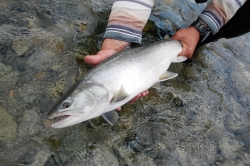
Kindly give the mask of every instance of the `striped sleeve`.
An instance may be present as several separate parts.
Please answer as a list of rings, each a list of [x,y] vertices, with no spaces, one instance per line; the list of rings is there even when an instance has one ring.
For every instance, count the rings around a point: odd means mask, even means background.
[[[142,34],[142,30],[146,23],[148,19],[152,9],[154,1],[152,0],[116,0],[113,4],[110,16],[109,17],[108,23],[105,34],[104,33],[104,38],[109,38],[130,42],[137,43],[141,43]]]
[[[206,7],[204,11],[199,15],[198,19],[200,19],[207,23],[212,32],[212,34],[216,34],[222,26],[226,24],[234,15],[239,8],[247,1],[245,0],[211,0],[211,1]]]

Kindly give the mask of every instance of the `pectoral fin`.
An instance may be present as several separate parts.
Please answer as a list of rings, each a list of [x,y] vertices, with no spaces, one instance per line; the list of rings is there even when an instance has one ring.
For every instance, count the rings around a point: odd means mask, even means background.
[[[119,117],[117,112],[114,110],[112,111],[110,111],[103,114],[102,115],[105,120],[112,125],[117,122]]]
[[[125,91],[123,86],[122,85],[119,91],[116,95],[110,102],[110,104],[119,102],[127,98],[128,97],[129,97],[128,93]]]
[[[177,56],[175,60],[172,62],[175,63],[182,62],[187,60],[187,57],[185,56]]]
[[[179,75],[176,73],[171,72],[167,71],[161,75],[159,79],[159,83],[161,81],[165,81],[173,78]]]

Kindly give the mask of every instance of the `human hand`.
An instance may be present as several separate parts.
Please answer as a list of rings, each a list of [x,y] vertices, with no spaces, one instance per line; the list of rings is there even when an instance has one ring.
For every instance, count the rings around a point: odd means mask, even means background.
[[[183,49],[179,56],[186,56],[187,58],[191,58],[198,43],[200,39],[200,32],[194,27],[187,27],[189,28],[184,28],[177,31],[172,37],[173,38],[171,39],[178,40],[181,42]]]
[[[96,65],[98,64],[107,58],[118,52],[122,50],[127,46],[128,42],[120,41],[121,40],[109,39],[105,39],[102,45],[102,47],[100,51],[98,51],[96,55],[88,55],[84,57],[84,61],[88,64],[92,65]],[[140,98],[145,96],[149,93],[148,90],[145,91],[139,94],[130,101],[130,102],[134,102]],[[116,109],[119,110],[121,110],[121,108]]]
[[[124,49],[128,44],[128,42],[112,39],[105,39],[102,44],[102,47],[100,51],[98,51],[96,55],[88,55],[84,57],[84,61],[88,64],[92,65],[96,65],[98,64],[107,58],[120,51]]]

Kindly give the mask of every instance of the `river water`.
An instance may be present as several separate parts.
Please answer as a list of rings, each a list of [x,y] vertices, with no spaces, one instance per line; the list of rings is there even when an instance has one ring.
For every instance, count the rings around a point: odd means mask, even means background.
[[[249,88],[250,76],[250,34],[228,40],[222,39],[216,42],[197,48],[192,59],[186,62],[171,65],[170,70],[179,74],[178,77],[162,83],[161,90],[150,89],[150,95],[134,103],[123,106],[117,125],[111,126],[100,117],[69,127],[61,129],[52,129],[49,122],[46,118],[46,114],[53,105],[71,86],[77,79],[91,68],[83,62],[83,57],[88,54],[94,54],[100,48],[112,1],[108,0],[101,1],[95,0],[26,0],[20,1],[8,0],[1,0],[0,5],[0,136],[0,165],[7,166],[21,165],[40,166],[77,166],[81,165],[98,166],[122,165],[165,166],[193,165],[206,166],[236,166],[250,165],[250,92]],[[171,35],[179,28],[186,27],[196,19],[198,15],[204,8],[205,4],[199,5],[190,0],[156,0],[152,13],[143,33],[143,45],[162,39],[165,34]]]

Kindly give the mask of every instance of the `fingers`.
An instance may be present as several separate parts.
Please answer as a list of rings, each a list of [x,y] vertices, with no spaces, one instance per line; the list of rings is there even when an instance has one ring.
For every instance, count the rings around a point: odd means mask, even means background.
[[[172,39],[177,40],[179,40],[181,42],[183,49],[179,56],[186,56],[187,58],[191,58],[198,43],[200,38],[200,34],[198,30],[196,28],[192,27],[187,27],[189,28],[184,28],[177,31],[172,37]]]
[[[136,97],[129,101],[130,102],[134,102],[139,99],[139,98],[144,97],[149,94],[149,91],[147,90],[137,95]],[[120,111],[121,111],[121,107],[120,107],[115,110]]]
[[[149,91],[147,90],[139,94],[131,100],[130,101],[130,102],[134,102],[139,99],[139,98],[144,97],[149,94]]]
[[[180,41],[182,44],[182,48],[183,46],[182,52],[177,56],[186,56],[187,58],[191,58],[193,54],[194,50],[194,48],[192,47],[188,47],[184,42]]]
[[[109,57],[116,53],[116,51],[112,49],[109,49],[105,50],[101,50],[95,55],[88,55],[84,57],[84,61],[88,64],[92,65],[96,65],[98,64]]]
[[[84,61],[88,64],[92,65],[96,65],[101,62],[101,58],[100,55],[88,55],[84,57]]]
[[[120,51],[124,49],[128,44],[128,42],[112,39],[108,39],[108,38],[103,41],[101,50],[95,55],[86,55],[88,56],[84,57],[84,61],[88,64],[92,65],[96,65],[98,64],[107,58]]]
[[[120,111],[121,111],[121,107],[120,107],[115,110]]]
[[[131,100],[130,101],[130,102],[134,102],[139,99],[139,98],[143,95],[139,94]]]

